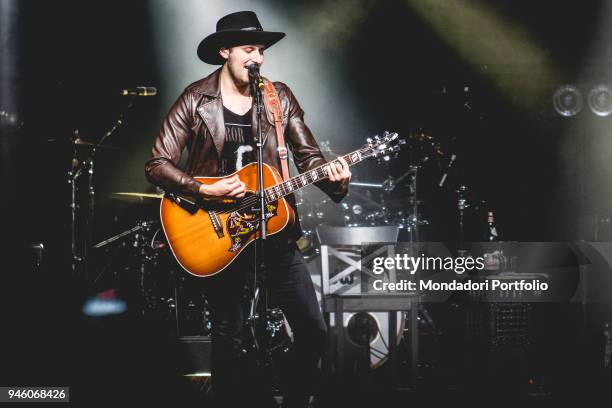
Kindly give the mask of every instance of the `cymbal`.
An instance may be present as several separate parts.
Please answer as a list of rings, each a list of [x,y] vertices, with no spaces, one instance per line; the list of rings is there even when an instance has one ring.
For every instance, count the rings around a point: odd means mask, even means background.
[[[362,182],[352,181],[348,183],[350,184],[350,185],[359,187],[378,188],[382,188],[384,184],[380,183],[376,183]]]
[[[143,199],[143,198],[152,199],[160,199],[164,197],[164,195],[163,194],[151,193],[129,192],[115,192],[110,194],[114,196],[120,196],[115,198],[131,197]]]
[[[76,145],[81,145],[98,148],[114,150],[118,150],[118,147],[109,145],[100,145],[90,142],[85,141],[79,138],[75,139],[72,143]]]
[[[91,142],[85,141],[79,138],[76,139],[72,140],[71,139],[70,144],[77,146],[86,146],[91,148],[94,147],[101,149],[118,150],[119,150],[119,148],[115,146],[107,145],[103,144],[99,145],[96,144]],[[47,140],[48,143],[63,142],[61,139],[58,139],[52,138]]]

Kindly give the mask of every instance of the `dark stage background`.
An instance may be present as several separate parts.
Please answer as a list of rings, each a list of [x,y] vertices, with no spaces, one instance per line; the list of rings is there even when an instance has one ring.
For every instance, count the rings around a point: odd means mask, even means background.
[[[597,116],[588,109],[587,94],[594,85],[611,83],[611,56],[604,44],[612,12],[605,1],[538,2],[509,0],[444,2],[407,0],[210,2],[206,1],[1,1],[2,11],[12,23],[3,30],[0,110],[18,112],[22,127],[2,126],[2,174],[6,260],[1,268],[7,272],[29,271],[32,255],[22,248],[41,241],[45,246],[45,287],[20,291],[24,277],[13,277],[3,288],[11,295],[27,293],[27,299],[10,295],[5,311],[24,310],[10,320],[9,331],[25,330],[30,336],[70,329],[71,306],[82,300],[64,286],[70,275],[70,190],[66,178],[74,151],[70,141],[76,129],[85,141],[97,142],[115,123],[120,113],[125,112],[123,124],[104,144],[113,148],[98,149],[95,161],[95,220],[90,230],[94,243],[132,227],[137,221],[157,217],[156,203],[120,200],[110,194],[117,191],[155,192],[144,178],[144,163],[165,113],[183,88],[215,69],[198,61],[194,52],[202,36],[213,31],[216,18],[229,12],[252,8],[258,13],[265,29],[287,31],[285,41],[267,51],[263,72],[293,88],[319,141],[327,141],[339,153],[358,148],[366,137],[389,129],[405,136],[429,135],[439,149],[435,155],[429,145],[402,154],[388,165],[365,163],[354,169],[353,181],[382,182],[389,174],[398,177],[412,164],[420,164],[418,194],[423,218],[430,223],[422,232],[429,241],[457,239],[457,188],[466,185],[473,205],[466,216],[468,239],[479,239],[486,222],[486,210],[494,210],[498,229],[503,240],[551,241],[608,239],[609,216],[612,212],[611,116]],[[576,116],[563,117],[553,109],[553,94],[562,84],[575,84],[584,94],[584,107]],[[133,106],[126,110],[129,100],[119,95],[121,89],[144,85],[158,87],[158,96],[135,98]],[[195,16],[206,15],[201,24],[175,18],[193,8]],[[438,184],[453,153],[457,157],[442,188]],[[58,330],[46,317],[56,313],[64,315]],[[102,342],[97,338],[83,347],[83,355]],[[306,199],[317,201],[322,195],[310,189]],[[35,327],[21,318],[34,316]],[[68,349],[61,338],[57,340],[59,349]],[[401,190],[388,198],[401,200]],[[61,358],[46,356],[55,365]]]
[[[365,137],[389,129],[407,137],[423,131],[441,145],[441,153],[423,166],[419,180],[419,194],[426,203],[422,209],[431,225],[430,239],[454,238],[457,228],[456,190],[461,183],[468,187],[473,204],[485,199],[485,207],[495,211],[498,227],[505,240],[558,240],[586,238],[594,232],[581,230],[582,218],[610,213],[610,170],[591,156],[609,152],[609,118],[597,117],[585,107],[576,117],[564,118],[553,110],[552,95],[561,84],[574,83],[587,93],[590,85],[609,81],[606,55],[587,56],[598,28],[594,23],[603,6],[598,1],[583,5],[554,5],[554,16],[549,3],[497,1],[491,7],[508,25],[521,27],[548,58],[545,62],[520,51],[521,43],[504,53],[462,56],[458,46],[474,39],[475,27],[466,26],[454,32],[452,42],[445,41],[408,3],[396,1],[355,2],[353,6],[366,9],[340,41],[320,44],[319,57],[339,71],[340,86],[352,89],[351,99],[338,98],[342,105],[350,107],[353,117],[367,117],[358,134],[345,134],[342,129],[351,129],[350,118],[338,125],[340,133],[316,134],[320,141],[329,141],[337,153],[358,147]],[[158,97],[137,98],[118,131],[104,143],[116,149],[98,149],[95,172],[96,202],[95,241],[117,231],[130,206],[109,196],[110,192],[149,190],[142,168],[164,114],[182,88],[171,89],[167,77],[185,86],[199,77],[175,78],[175,72],[162,72],[153,32],[167,27],[154,27],[149,17],[155,2],[25,2],[19,2],[16,75],[2,85],[14,89],[24,124],[17,134],[4,135],[7,177],[20,198],[19,209],[28,220],[26,237],[31,240],[60,243],[59,237],[67,231],[69,188],[64,178],[73,152],[67,144],[77,128],[83,140],[96,141],[112,127],[129,100],[118,95],[121,89],[141,85],[158,86]],[[380,182],[389,174],[398,175],[421,158],[414,150],[385,168],[369,163],[354,169],[355,181]],[[326,2],[271,2],[290,20],[304,10],[330,7]],[[338,120],[333,113],[309,117],[319,101],[312,98],[303,103],[307,122],[316,129]],[[443,189],[437,186],[452,153],[458,156]],[[537,82],[538,93],[524,95],[516,87],[513,95],[499,83],[532,90]],[[311,62],[307,58],[290,62],[306,70]],[[289,46],[300,48],[287,26]],[[201,63],[201,77],[214,68]],[[199,37],[180,39],[188,44],[197,44]],[[306,79],[315,88],[318,80],[314,74]],[[548,76],[542,64],[555,65]],[[303,85],[278,77],[294,88]],[[39,208],[40,196],[46,198],[43,211]],[[194,59],[173,64],[198,64]],[[273,26],[274,22],[262,17],[264,25]],[[480,213],[474,222],[485,222]],[[182,24],[168,19],[167,25]],[[204,33],[214,27],[200,27]]]

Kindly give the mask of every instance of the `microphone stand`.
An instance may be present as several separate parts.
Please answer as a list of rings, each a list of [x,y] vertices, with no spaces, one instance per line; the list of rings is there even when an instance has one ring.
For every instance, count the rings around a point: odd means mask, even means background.
[[[267,220],[263,172],[264,163],[263,158],[263,145],[264,141],[262,133],[261,120],[263,109],[262,90],[263,82],[257,71],[251,76],[251,92],[255,99],[257,130],[255,137],[257,152],[258,182],[257,195],[257,208],[252,208],[259,216],[259,223],[256,231],[254,260],[255,264],[254,275],[252,281],[253,287],[245,290],[251,289],[250,304],[245,324],[249,326],[252,343],[251,347],[255,352],[255,363],[264,370],[264,374],[262,386],[270,390],[272,389],[271,374],[270,370],[273,365],[273,353],[279,346],[274,346],[274,341],[280,337],[282,332],[284,317],[282,310],[278,308],[270,309],[268,299],[266,255],[267,231],[266,218]]]
[[[251,94],[255,99],[255,103],[257,126],[257,132],[255,136],[255,141],[257,149],[258,186],[257,193],[257,209],[253,209],[258,213],[259,218],[258,227],[256,231],[254,260],[255,268],[252,282],[253,284],[250,309],[247,321],[250,325],[253,343],[256,351],[260,352],[262,351],[256,335],[256,328],[260,319],[265,319],[268,311],[268,296],[266,284],[265,249],[265,243],[267,239],[266,209],[263,174],[263,139],[261,123],[261,117],[263,106],[261,86],[262,82],[258,75],[250,75],[251,83]]]

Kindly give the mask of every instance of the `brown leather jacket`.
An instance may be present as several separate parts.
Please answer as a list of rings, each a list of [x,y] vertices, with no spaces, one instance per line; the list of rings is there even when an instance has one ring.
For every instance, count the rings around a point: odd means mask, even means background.
[[[198,195],[200,183],[192,177],[216,176],[218,169],[218,159],[223,148],[225,137],[225,128],[221,95],[219,84],[220,68],[207,77],[189,85],[171,108],[163,123],[152,150],[150,159],[146,162],[145,171],[148,180],[166,191],[194,197]],[[292,152],[294,162],[300,173],[309,170],[326,162],[311,132],[303,120],[304,113],[289,88],[284,83],[274,82],[275,87],[282,105],[284,134],[287,146]],[[277,149],[277,139],[273,123],[264,111],[261,119],[264,141],[264,162],[275,167],[281,172]],[[316,184],[336,202],[340,202],[348,190],[326,180]],[[288,233],[289,240],[296,240],[302,234],[298,220]],[[184,171],[178,168],[182,152],[186,146],[188,154]],[[252,131],[256,132],[256,112],[253,108]],[[287,200],[297,213],[294,198],[292,194]]]

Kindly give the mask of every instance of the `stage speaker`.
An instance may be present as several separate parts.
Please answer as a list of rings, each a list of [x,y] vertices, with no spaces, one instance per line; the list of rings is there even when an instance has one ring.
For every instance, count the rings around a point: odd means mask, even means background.
[[[179,338],[182,347],[181,347],[183,359],[182,370],[185,375],[200,376],[209,376],[211,371],[211,340],[210,336],[185,336]]]

